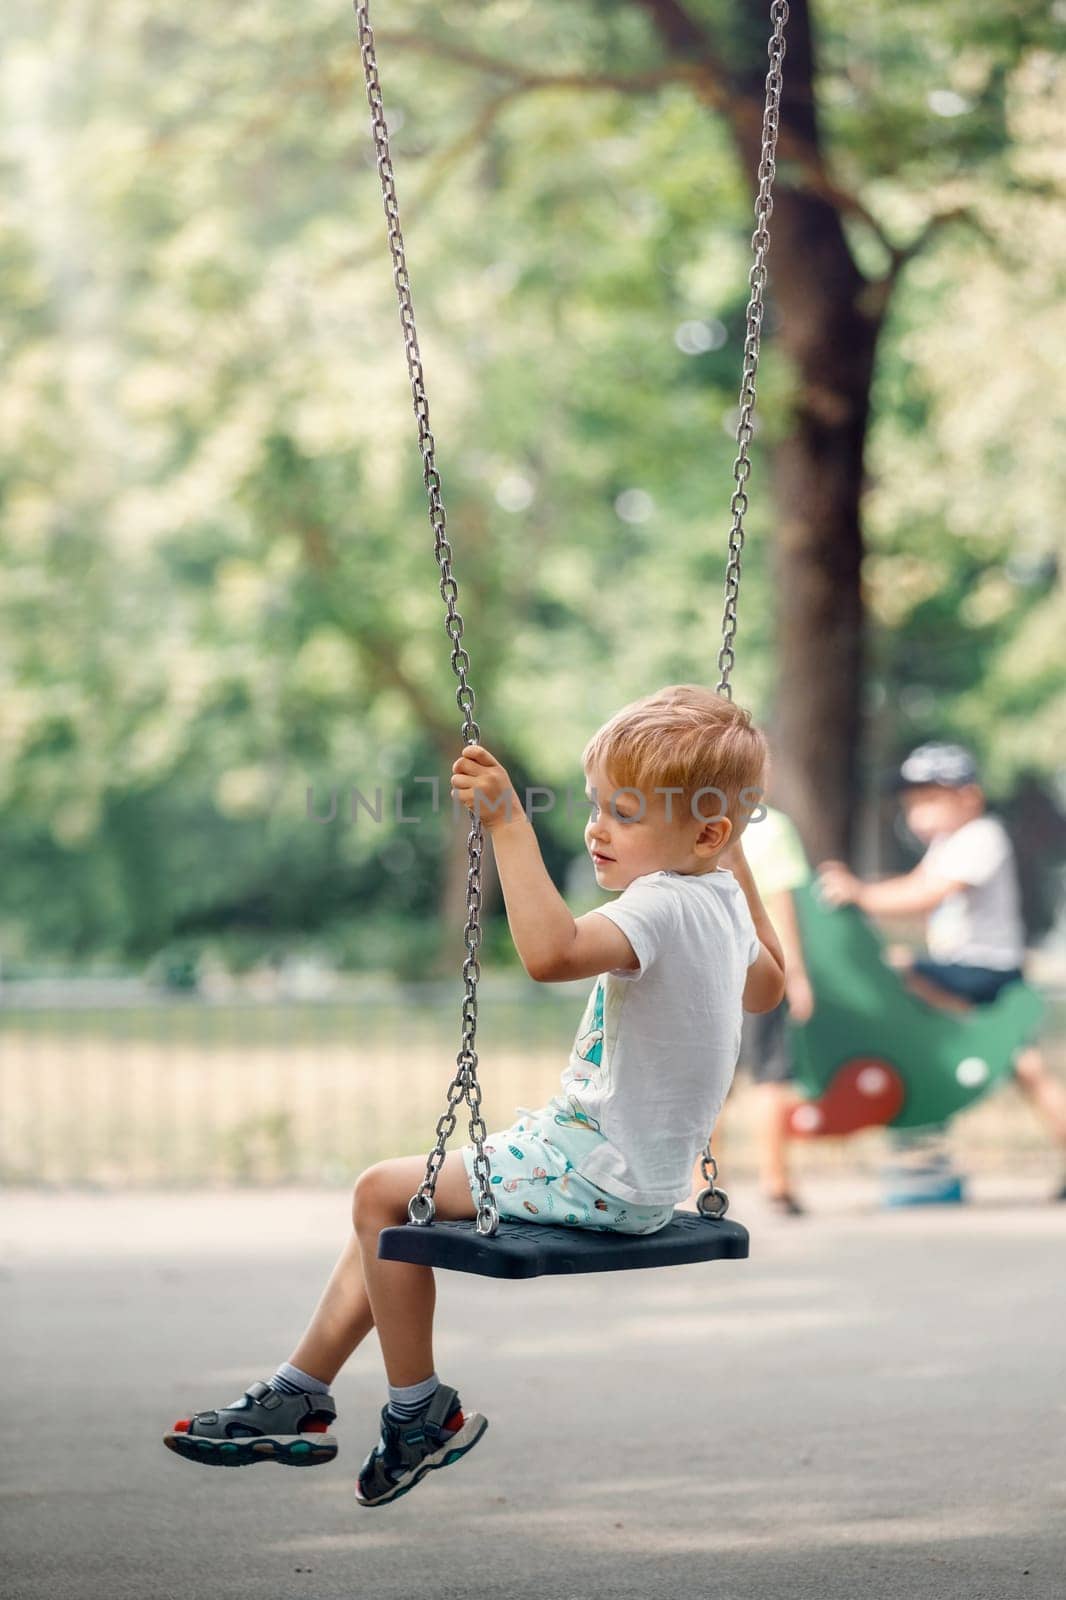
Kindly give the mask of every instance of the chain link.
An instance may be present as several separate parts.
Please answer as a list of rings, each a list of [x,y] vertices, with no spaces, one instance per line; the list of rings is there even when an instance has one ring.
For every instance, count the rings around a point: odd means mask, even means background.
[[[481,741],[474,715],[475,696],[467,677],[471,659],[462,644],[463,622],[457,607],[458,587],[451,571],[451,553],[416,329],[368,0],[353,0],[398,302],[440,580],[440,592],[446,608],[445,629],[452,645],[451,664],[458,682],[456,702],[463,715],[462,744]],[[747,312],[731,516],[717,692],[730,699],[742,555],[755,404],[772,199],[785,47],[784,31],[789,15],[788,0],[772,0],[764,110]],[[500,1222],[490,1185],[491,1167],[483,1146],[486,1135],[477,1070],[476,1034],[479,963],[483,826],[475,809],[468,838],[467,911],[460,1046],[455,1074],[448,1088],[446,1108],[437,1125],[435,1146],[428,1156],[424,1180],[407,1207],[411,1223],[430,1224],[435,1216],[435,1187],[448,1142],[456,1126],[458,1105],[465,1101],[470,1111],[469,1130],[475,1150],[473,1165],[480,1197],[476,1218],[477,1232],[492,1236]],[[723,1217],[729,1198],[716,1187],[717,1165],[708,1142],[700,1161],[705,1187],[696,1200],[701,1215]]]
[[[421,454],[442,597],[446,607],[445,630],[451,642],[451,665],[458,681],[456,700],[462,714],[461,743],[480,742],[480,731],[474,717],[475,695],[467,677],[471,659],[463,646],[463,620],[457,608],[458,586],[451,572],[451,547],[446,535],[446,520],[418,341],[372,29],[367,0],[353,0],[356,17],[395,284]],[[464,989],[461,1017],[461,1039],[456,1072],[448,1088],[446,1109],[438,1121],[436,1143],[427,1160],[425,1177],[407,1207],[411,1223],[431,1224],[435,1214],[435,1187],[450,1136],[455,1131],[457,1107],[465,1100],[470,1112],[469,1131],[475,1150],[473,1165],[480,1197],[476,1218],[477,1232],[490,1237],[496,1233],[500,1219],[490,1187],[491,1168],[483,1146],[487,1128],[481,1114],[481,1091],[477,1075],[476,1027],[479,963],[483,826],[475,808],[468,838],[467,919],[464,934],[466,953],[462,970]]]
[[[772,193],[783,78],[781,71],[786,49],[784,31],[789,15],[787,0],[773,0],[770,9],[772,32],[768,45],[769,69],[765,82],[765,99],[755,216],[756,225],[751,242],[754,259],[749,274],[750,295],[747,308],[743,366],[736,434],[738,453],[733,466],[734,490],[730,505],[732,523],[729,536],[721,646],[717,663],[720,676],[715,692],[732,699],[731,675],[735,660],[734,644],[737,628],[737,611],[744,540],[744,518],[749,504],[745,486],[751,473],[749,450],[754,431],[753,424],[763,311],[763,299],[767,276],[766,260],[770,245],[769,222],[773,207]]]
[[[729,534],[721,644],[717,664],[720,677],[715,692],[732,700],[731,674],[735,661],[735,643],[744,536],[744,517],[749,507],[746,487],[751,471],[749,452],[754,430],[753,426],[767,268],[766,261],[770,246],[769,223],[773,208],[773,187],[783,79],[782,68],[786,49],[784,31],[789,15],[788,0],[772,0],[770,11],[772,31],[768,46],[769,68],[765,81],[765,96],[752,249],[754,259],[750,272],[738,424],[736,434],[738,453],[733,465],[734,490],[730,504],[732,522]],[[723,1218],[728,1208],[728,1195],[716,1186],[718,1169],[709,1138],[699,1161],[704,1185],[696,1200],[700,1214],[709,1218]]]

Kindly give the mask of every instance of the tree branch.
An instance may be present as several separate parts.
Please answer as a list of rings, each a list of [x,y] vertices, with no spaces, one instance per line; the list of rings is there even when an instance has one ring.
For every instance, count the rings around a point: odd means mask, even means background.
[[[993,246],[997,242],[977,216],[968,207],[955,207],[943,212],[932,215],[907,245],[891,247],[891,263],[888,271],[877,285],[883,291],[886,301],[904,270],[917,256],[923,252],[933,238],[944,228],[955,223],[965,223]]]
[[[422,213],[445,174],[486,135],[504,109],[523,94],[554,89],[650,93],[670,84],[687,84],[702,102],[725,116],[736,132],[743,119],[758,119],[761,127],[762,99],[738,87],[705,31],[677,0],[633,0],[647,14],[669,48],[676,53],[672,59],[650,72],[634,75],[579,72],[551,73],[529,68],[450,40],[403,31],[385,30],[376,35],[383,46],[446,59],[486,74],[509,79],[512,86],[496,95],[481,109],[471,126],[435,158],[423,184],[406,210],[408,220]],[[867,227],[893,264],[899,252],[876,217],[859,197],[839,185],[828,174],[820,151],[785,124],[779,133],[779,163],[792,168],[792,187],[821,196],[831,207]],[[364,265],[378,254],[377,244],[344,261],[344,267]]]
[[[635,4],[647,13],[656,31],[669,47],[673,56],[697,65],[714,76],[723,85],[731,84],[731,75],[714,48],[708,35],[678,0],[635,0]]]
[[[761,140],[763,105],[761,80],[756,79],[748,89],[735,81],[703,26],[694,19],[679,0],[633,0],[648,15],[657,32],[672,51],[701,63],[704,71],[697,81],[698,86],[712,81],[726,87],[712,103],[729,117],[737,148],[757,147]],[[817,142],[812,121],[810,135],[782,116],[778,139],[778,160],[781,167],[791,166],[790,186],[822,197],[832,208],[859,221],[872,232],[890,258],[894,248],[877,219],[858,198],[830,178]]]
[[[426,176],[410,202],[404,204],[404,229],[413,220],[417,220],[435,194],[447,172],[466,154],[473,149],[486,137],[506,106],[530,91],[526,86],[516,84],[496,95],[481,108],[470,127],[433,158]],[[376,240],[364,248],[340,260],[335,266],[346,270],[360,267],[380,257],[380,243]]]
[[[384,47],[410,51],[448,60],[508,79],[526,89],[600,89],[634,93],[649,93],[669,83],[694,81],[707,75],[704,64],[673,61],[651,72],[633,75],[580,72],[551,73],[523,67],[515,62],[488,55],[448,40],[404,31],[386,30],[377,36]]]
[[[355,650],[370,684],[379,692],[388,687],[398,690],[406,701],[416,723],[428,737],[443,758],[454,758],[453,753],[458,746],[458,737],[451,723],[445,720],[438,704],[419,679],[413,676],[404,665],[395,639],[383,630],[370,628],[364,623],[357,634],[349,629],[349,641]]]
[[[489,102],[472,126],[437,158],[427,180],[407,214],[419,212],[442,175],[486,133],[505,106],[523,93],[545,89],[608,90],[625,93],[651,93],[669,84],[687,84],[708,105],[735,120],[744,101],[748,110],[762,112],[751,96],[739,93],[705,34],[673,0],[635,0],[665,26],[667,41],[702,54],[695,60],[675,60],[651,72],[638,75],[540,72],[460,45],[406,32],[385,31],[377,36],[385,45],[443,57],[483,72],[509,78],[514,86]],[[895,250],[878,221],[858,198],[830,180],[818,155],[807,148],[785,127],[779,135],[780,159],[802,174],[803,186],[870,228],[890,258]]]
[[[827,174],[820,155],[801,147],[800,143],[782,128],[779,137],[777,162],[782,165],[793,163],[797,177],[803,179],[790,185],[795,190],[820,196],[834,209],[867,227],[890,258],[894,256],[896,248],[879,220],[858,196],[840,186]]]

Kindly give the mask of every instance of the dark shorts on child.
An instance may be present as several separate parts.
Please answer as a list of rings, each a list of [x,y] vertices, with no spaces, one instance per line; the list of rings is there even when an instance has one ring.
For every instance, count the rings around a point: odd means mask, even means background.
[[[913,970],[960,998],[979,1005],[992,1003],[1007,985],[1023,981],[1023,973],[1020,968],[996,969],[957,963],[938,962],[931,959],[923,958],[913,962]]]

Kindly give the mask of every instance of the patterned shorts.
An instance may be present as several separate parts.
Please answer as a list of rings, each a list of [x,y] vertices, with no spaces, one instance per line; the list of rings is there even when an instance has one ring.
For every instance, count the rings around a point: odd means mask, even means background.
[[[630,1234],[653,1234],[673,1218],[673,1205],[633,1205],[595,1186],[577,1172],[573,1163],[603,1138],[579,1119],[566,1099],[553,1099],[546,1107],[532,1111],[519,1106],[519,1118],[510,1129],[488,1134],[484,1146],[491,1170],[491,1185],[500,1218],[563,1225]],[[461,1147],[475,1207],[480,1203],[479,1188],[473,1171],[474,1145],[469,1143]]]

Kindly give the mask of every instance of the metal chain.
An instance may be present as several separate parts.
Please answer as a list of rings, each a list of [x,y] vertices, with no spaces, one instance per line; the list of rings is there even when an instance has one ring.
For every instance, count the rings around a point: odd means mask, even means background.
[[[353,0],[358,31],[395,283],[440,579],[440,591],[446,607],[445,629],[452,643],[451,664],[458,680],[457,703],[463,715],[462,743],[481,742],[473,715],[475,696],[466,676],[471,660],[462,645],[463,623],[456,604],[459,589],[451,571],[451,554],[416,330],[368,0]],[[785,47],[784,30],[789,14],[788,0],[772,0],[762,139],[747,313],[731,518],[717,692],[730,699],[744,533],[743,520],[749,505],[745,488],[751,469],[749,450],[752,439],[772,199]],[[483,1147],[487,1129],[480,1112],[481,1092],[477,1076],[476,1030],[480,940],[482,824],[475,810],[468,839],[467,921],[463,937],[467,953],[463,966],[464,993],[457,1070],[448,1089],[446,1110],[438,1121],[436,1143],[427,1160],[425,1178],[407,1207],[411,1223],[426,1225],[434,1220],[436,1183],[461,1101],[470,1108],[470,1135],[476,1151],[473,1164],[480,1195],[476,1224],[479,1233],[492,1236],[500,1221],[490,1186],[491,1168]],[[696,1200],[700,1213],[711,1218],[725,1215],[729,1198],[714,1185],[718,1168],[708,1143],[700,1159],[705,1188]]]
[[[442,597],[446,607],[445,629],[452,644],[451,664],[458,681],[456,700],[463,717],[461,736],[463,744],[480,741],[479,727],[473,716],[475,697],[467,677],[471,659],[462,644],[463,622],[457,608],[458,587],[451,571],[451,547],[445,533],[446,521],[418,342],[379,76],[367,0],[354,0],[374,143],[416,420]],[[435,1188],[448,1141],[455,1129],[457,1107],[465,1100],[470,1110],[469,1132],[475,1148],[473,1166],[480,1197],[476,1218],[477,1232],[490,1237],[496,1233],[500,1219],[490,1187],[491,1168],[483,1146],[487,1130],[481,1112],[481,1091],[477,1076],[477,985],[481,973],[477,955],[482,936],[480,924],[483,826],[475,808],[468,839],[467,918],[464,934],[466,953],[462,970],[465,991],[461,1011],[461,1040],[455,1075],[448,1089],[446,1109],[438,1121],[436,1143],[427,1160],[424,1179],[407,1207],[411,1223],[430,1225],[435,1215]]]
[[[746,332],[737,437],[738,453],[733,467],[734,491],[730,505],[732,524],[729,537],[721,647],[717,661],[720,677],[715,692],[732,699],[730,677],[735,661],[734,641],[737,629],[737,610],[744,539],[743,520],[749,506],[745,486],[752,470],[748,451],[752,440],[763,310],[763,297],[767,276],[766,259],[770,245],[769,222],[773,207],[772,197],[782,84],[782,65],[786,50],[784,31],[789,15],[787,0],[773,0],[770,10],[773,31],[768,46],[770,66],[765,81],[765,100],[755,213],[756,227],[751,240],[754,261],[749,273],[750,296],[746,316]]]
[[[789,15],[788,0],[772,0],[770,11],[772,32],[768,45],[769,68],[765,81],[765,97],[755,214],[756,226],[751,240],[754,259],[750,272],[739,417],[736,435],[738,451],[733,467],[734,491],[730,505],[732,524],[729,536],[721,646],[717,662],[720,678],[715,691],[732,700],[730,677],[735,661],[735,642],[744,534],[743,520],[749,505],[745,486],[752,472],[749,451],[752,438],[763,311],[763,298],[767,277],[766,259],[770,248],[769,222],[773,208],[772,193],[783,81],[782,66],[786,50],[784,31]],[[703,1216],[715,1219],[723,1217],[728,1209],[728,1195],[716,1185],[718,1170],[709,1138],[699,1160],[704,1187],[697,1197],[697,1208]]]

